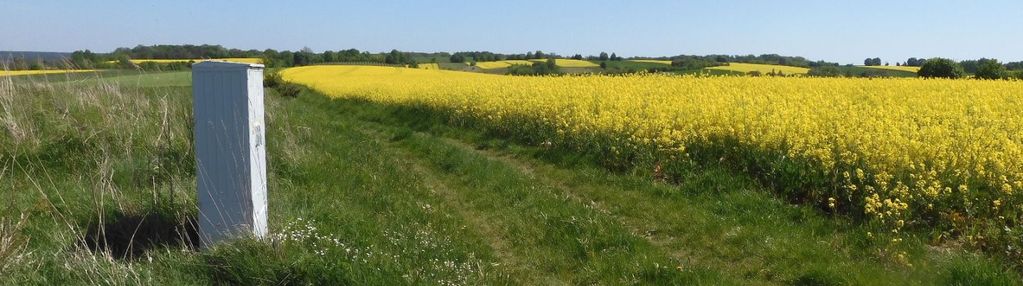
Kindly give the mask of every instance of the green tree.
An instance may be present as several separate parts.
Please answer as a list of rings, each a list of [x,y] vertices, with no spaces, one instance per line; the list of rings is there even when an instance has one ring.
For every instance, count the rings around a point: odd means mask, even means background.
[[[131,60],[127,55],[123,55],[118,58],[118,66],[123,69],[136,69],[138,68]]]
[[[959,62],[959,64],[963,69],[965,73],[969,74],[973,74],[977,73],[981,61],[988,59],[983,58],[979,60],[964,60]]]
[[[262,52],[261,58],[263,62],[266,67],[280,67],[281,61],[278,60],[279,54],[276,50],[271,49],[267,49]]]
[[[294,53],[290,51],[286,50],[279,53],[277,58],[279,59],[277,65],[279,67],[289,67],[294,66]]]
[[[293,54],[293,61],[292,61],[295,66],[302,66],[311,64],[311,57],[309,53],[303,52],[297,52]]]
[[[42,59],[40,58],[36,58],[35,60],[30,63],[28,69],[33,70],[41,70],[45,69],[45,64],[44,64]]]
[[[1023,61],[1018,61],[1020,62],[1009,62],[1005,64],[1005,66],[1008,70],[1012,70],[1014,71],[1019,70],[1023,70]]]
[[[979,59],[977,69],[975,76],[980,79],[1000,79],[1006,77],[1006,68],[998,60],[994,59]]]
[[[395,49],[392,50],[392,51],[385,56],[385,63],[388,64],[400,64],[404,62],[404,58],[402,53]]]
[[[72,65],[76,68],[82,68],[87,69],[94,68],[95,64],[99,62],[98,56],[90,51],[87,49],[83,51],[82,50],[74,51],[71,56],[71,61]]]
[[[609,58],[608,54],[605,52],[601,52],[599,55],[598,59],[601,61],[607,61]]]
[[[918,73],[919,77],[932,78],[961,78],[965,74],[961,66],[956,62],[949,59],[941,58],[934,58],[926,61],[921,67]]]

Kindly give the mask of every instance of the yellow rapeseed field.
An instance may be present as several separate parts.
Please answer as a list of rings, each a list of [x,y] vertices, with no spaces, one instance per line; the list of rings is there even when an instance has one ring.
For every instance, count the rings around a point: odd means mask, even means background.
[[[435,63],[422,63],[417,65],[419,69],[434,70],[438,70],[440,69],[439,64]]]
[[[618,162],[670,172],[672,166],[722,162],[764,179],[780,191],[813,204],[864,217],[895,233],[905,225],[925,225],[943,233],[956,233],[972,239],[1002,235],[1001,241],[1021,242],[1013,227],[1021,222],[1020,195],[1023,191],[1023,88],[1022,81],[998,81],[899,79],[735,77],[702,77],[652,74],[609,76],[514,77],[460,72],[362,66],[308,66],[283,70],[283,79],[308,86],[333,97],[364,99],[380,103],[431,109],[452,119],[542,145],[598,154],[610,163]]]
[[[673,61],[669,60],[629,60],[633,62],[644,63],[649,63],[658,64],[671,65]]]
[[[787,75],[795,75],[808,73],[809,69],[807,68],[787,66],[777,65],[760,64],[738,63],[729,63],[728,65],[722,66],[710,67],[706,69],[733,71],[747,73],[754,71],[764,74],[772,72],[781,72]]]
[[[13,76],[26,75],[49,74],[77,73],[84,72],[93,72],[96,70],[86,70],[81,70],[0,70],[0,76]]]

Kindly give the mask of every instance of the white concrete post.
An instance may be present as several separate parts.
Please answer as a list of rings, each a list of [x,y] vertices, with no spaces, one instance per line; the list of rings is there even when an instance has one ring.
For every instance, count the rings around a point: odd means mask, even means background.
[[[264,125],[263,65],[207,61],[192,65],[195,155],[197,166],[197,181],[199,212],[199,233],[204,248],[219,241],[240,235],[245,236],[264,237],[267,232],[267,208]]]

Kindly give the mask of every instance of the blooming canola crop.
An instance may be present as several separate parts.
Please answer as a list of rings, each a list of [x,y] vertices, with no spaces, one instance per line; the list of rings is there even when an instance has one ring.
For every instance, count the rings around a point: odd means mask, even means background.
[[[332,97],[364,99],[378,103],[429,108],[446,114],[454,119],[534,142],[599,154],[608,160],[646,160],[657,166],[675,161],[723,161],[743,167],[778,186],[811,202],[864,216],[896,231],[907,224],[931,225],[951,231],[971,231],[973,226],[960,220],[983,219],[1012,226],[1020,221],[1019,195],[1023,190],[1023,89],[1022,81],[822,78],[730,77],[703,77],[650,74],[619,76],[518,77],[446,71],[360,66],[309,66],[282,70],[284,80],[304,84]]]

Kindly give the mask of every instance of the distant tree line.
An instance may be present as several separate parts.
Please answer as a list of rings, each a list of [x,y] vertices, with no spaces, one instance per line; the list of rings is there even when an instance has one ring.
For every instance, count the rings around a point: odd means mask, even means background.
[[[882,60],[879,58],[868,58],[864,60],[864,65],[867,66],[881,66],[882,64]]]
[[[111,53],[95,53],[89,50],[80,50],[72,53],[69,62],[76,68],[88,69],[95,68],[122,68],[152,70],[171,70],[188,69],[192,62],[165,63],[145,62],[136,64],[131,61],[141,59],[205,59],[228,58],[260,58],[267,67],[286,67],[328,63],[369,63],[389,65],[417,66],[420,61],[435,62],[437,58],[446,58],[451,55],[445,52],[437,53],[415,53],[393,50],[387,53],[372,53],[355,49],[349,49],[333,51],[329,50],[318,53],[307,47],[296,51],[267,49],[262,51],[252,50],[227,49],[217,45],[168,45],[140,46],[133,48],[119,48]],[[29,64],[17,66],[26,66],[18,69],[28,69]]]
[[[87,49],[83,50],[76,51],[71,54],[71,61],[74,66],[89,69],[94,68],[97,64],[102,62],[102,58],[101,55],[94,53]]]
[[[562,56],[552,53],[547,53],[540,50],[533,52],[532,51],[522,54],[503,54],[484,51],[454,52],[449,58],[449,62],[454,63],[479,62],[489,62],[505,60],[523,60],[559,58],[563,58]],[[576,55],[573,58],[583,59],[581,55]]]
[[[616,53],[612,52],[609,56],[606,52],[602,52],[597,56],[593,56],[587,57],[588,60],[592,60],[604,62],[607,61],[620,61],[624,59],[625,58],[619,57]]]
[[[287,50],[279,51],[268,49],[264,51],[261,57],[265,65],[271,67],[283,67],[300,66],[329,63],[367,63],[408,66],[413,67],[419,66],[417,58],[425,57],[425,53],[410,53],[393,50],[387,53],[372,53],[355,49],[350,49],[334,51],[328,50],[321,53],[317,53],[307,47],[295,52]]]
[[[190,68],[191,62],[164,63],[147,62],[135,63],[131,59],[203,59],[226,58],[261,58],[267,67],[285,67],[329,63],[368,63],[384,65],[415,66],[422,62],[436,63],[445,59],[455,63],[496,61],[503,60],[565,59],[560,55],[539,50],[518,54],[504,54],[485,51],[424,53],[406,52],[395,50],[385,53],[373,53],[355,49],[329,50],[318,53],[307,47],[296,51],[267,49],[262,51],[254,50],[229,49],[219,45],[140,45],[133,48],[120,47],[109,53],[96,53],[89,50],[81,50],[71,53],[69,59],[59,55],[54,59],[45,60],[38,58],[28,60],[23,57],[16,57],[3,60],[8,69],[43,69],[55,67],[66,68],[69,64],[74,68],[128,68],[150,70],[177,70]],[[731,63],[769,64],[812,68],[809,74],[819,76],[890,76],[893,71],[875,70],[858,70],[854,73],[836,63],[821,61],[812,61],[802,57],[784,56],[776,54],[756,55],[679,55],[671,57],[647,58],[634,57],[629,59],[650,59],[671,61],[671,68],[661,68],[666,71],[685,70],[694,70]],[[982,58],[975,60],[954,61],[949,59],[912,57],[902,62],[895,62],[895,66],[907,66],[920,67],[919,77],[932,77],[959,78],[971,75],[980,79],[1023,78],[1023,62],[1002,63],[995,59]],[[615,53],[602,52],[595,56],[571,55],[568,59],[599,61],[602,68],[608,70],[609,63],[626,60]],[[518,67],[516,73],[547,74],[558,73],[557,68],[545,69],[546,63],[555,61],[545,61],[538,65]],[[864,65],[870,66],[889,65],[878,57],[864,59]],[[613,64],[620,71],[625,65]]]
[[[906,66],[919,67],[923,65],[926,60],[927,59],[919,58],[912,57],[908,59],[907,60],[903,65]]]
[[[716,65],[723,65],[727,63],[739,63],[762,64],[779,65],[799,67],[836,66],[840,64],[823,61],[812,61],[803,57],[795,56],[784,56],[776,54],[763,54],[759,55],[681,55],[670,57],[642,58],[632,58],[635,59],[669,60],[673,61],[678,60],[684,61],[709,63],[712,62],[720,63]]]
[[[970,75],[978,79],[1008,79],[1012,78],[1023,79],[1023,62],[1002,63],[996,59],[983,58],[975,60],[956,61],[944,58],[934,58],[928,59],[912,57],[903,62],[896,62],[896,66],[920,67],[917,76],[927,78],[964,78]],[[808,74],[812,76],[833,77],[837,76],[860,77],[890,76],[895,71],[877,70],[866,70],[853,74],[851,70],[834,67],[823,67],[819,68],[812,68]],[[864,66],[879,66],[883,63],[880,58],[868,58],[864,60]],[[885,67],[890,64],[884,63]]]
[[[257,57],[262,56],[262,52],[255,50],[228,49],[218,45],[155,45],[151,46],[139,45],[133,48],[118,48],[113,51],[113,56],[127,56],[133,59],[195,59],[218,58]]]
[[[711,59],[706,57],[700,56],[693,56],[680,55],[671,58],[671,66],[680,68],[684,70],[697,70],[709,67],[727,65],[727,62],[718,61],[718,58]]]

